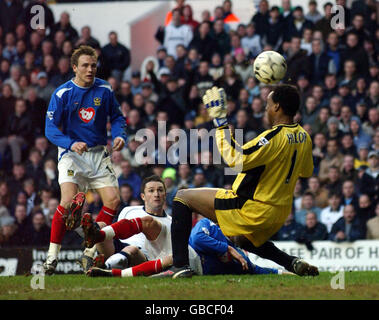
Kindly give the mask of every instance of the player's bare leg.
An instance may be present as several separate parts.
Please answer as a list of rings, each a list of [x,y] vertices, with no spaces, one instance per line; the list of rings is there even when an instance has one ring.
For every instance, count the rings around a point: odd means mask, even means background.
[[[60,205],[58,206],[53,218],[51,229],[50,243],[46,261],[43,266],[46,274],[50,274],[54,273],[58,261],[57,257],[61,248],[61,243],[66,230],[65,222],[68,213],[68,209],[73,201],[74,196],[78,193],[78,186],[74,183],[69,182],[65,182],[60,185],[61,191],[61,198]]]
[[[145,216],[141,218],[135,218],[130,220],[126,219],[123,219],[109,226],[100,229],[98,223],[94,223],[90,214],[86,212],[82,219],[82,227],[84,232],[86,248],[89,248],[96,244],[109,240],[118,239],[126,239],[141,232],[144,233],[148,240],[155,240],[161,231],[161,223],[150,216]]]
[[[119,189],[115,187],[106,187],[97,189],[96,190],[102,200],[103,206],[98,215],[96,219],[96,223],[103,222],[107,225],[112,224],[114,218],[117,212],[120,202]]]

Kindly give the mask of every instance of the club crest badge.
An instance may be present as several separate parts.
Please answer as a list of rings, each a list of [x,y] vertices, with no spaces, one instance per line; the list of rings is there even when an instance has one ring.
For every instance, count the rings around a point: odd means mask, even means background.
[[[94,105],[96,106],[100,106],[101,104],[101,98],[97,97],[95,97],[94,100]]]

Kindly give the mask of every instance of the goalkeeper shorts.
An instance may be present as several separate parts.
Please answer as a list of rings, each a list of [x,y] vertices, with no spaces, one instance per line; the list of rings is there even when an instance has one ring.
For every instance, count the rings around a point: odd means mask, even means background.
[[[292,205],[284,206],[275,206],[265,203],[249,199],[241,198],[231,190],[219,189],[216,194],[214,203],[215,207],[215,211],[219,225],[224,235],[229,236],[245,235],[257,248],[271,238],[281,227],[284,223],[291,211]]]

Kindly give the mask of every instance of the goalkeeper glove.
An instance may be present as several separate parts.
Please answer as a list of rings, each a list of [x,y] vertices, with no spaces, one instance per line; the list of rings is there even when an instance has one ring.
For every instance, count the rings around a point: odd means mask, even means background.
[[[212,87],[214,88],[207,90],[203,98],[203,102],[205,106],[210,117],[213,118],[214,125],[217,127],[227,124],[227,120],[226,95],[223,88]]]

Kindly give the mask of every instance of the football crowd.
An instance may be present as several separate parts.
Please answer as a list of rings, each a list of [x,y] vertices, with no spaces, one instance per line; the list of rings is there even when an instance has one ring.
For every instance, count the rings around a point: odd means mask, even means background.
[[[45,0],[28,1],[0,0],[0,247],[17,246],[48,246],[51,222],[60,198],[57,171],[57,149],[44,136],[46,110],[54,89],[74,77],[70,64],[70,56],[74,49],[83,44],[93,46],[99,55],[97,76],[108,81],[114,90],[127,124],[128,143],[122,150],[112,152],[112,162],[119,181],[121,201],[120,211],[126,206],[142,204],[139,194],[142,179],[155,173],[163,178],[167,189],[166,213],[170,214],[173,198],[180,188],[214,187],[231,188],[234,176],[224,175],[224,166],[213,164],[213,146],[189,155],[188,163],[179,164],[169,159],[166,152],[173,143],[166,135],[156,140],[155,153],[145,155],[145,162],[137,161],[135,154],[142,142],[135,139],[137,131],[144,128],[157,132],[158,121],[166,121],[168,130],[183,128],[189,136],[190,129],[213,129],[201,99],[206,90],[215,85],[224,88],[228,97],[228,119],[235,129],[242,129],[244,143],[267,129],[264,119],[264,108],[270,88],[254,79],[253,61],[262,50],[274,50],[286,57],[288,68],[284,82],[296,85],[301,93],[301,111],[295,117],[313,138],[314,175],[308,179],[298,180],[294,196],[293,212],[273,239],[298,241],[309,246],[314,240],[352,241],[360,239],[379,239],[379,44],[378,3],[373,0],[355,0],[349,8],[342,0],[320,6],[316,0],[294,8],[289,0],[281,0],[281,6],[272,6],[268,0],[255,1],[256,10],[250,21],[241,21],[232,9],[238,3],[226,0],[202,12],[200,21],[194,20],[191,5],[182,0],[178,0],[174,9],[169,12],[154,36],[160,47],[136,70],[131,70],[131,49],[119,42],[117,33],[109,30],[109,43],[102,47],[87,24],[77,31],[72,25],[67,11],[56,18]],[[31,7],[36,4],[44,6],[46,29],[31,30]],[[88,191],[84,211],[96,215],[102,207],[99,195]],[[344,7],[344,19],[332,28],[332,7],[335,3]],[[67,232],[62,246],[80,246],[82,239],[74,232]],[[199,214],[193,213],[193,225],[201,218]],[[167,164],[156,164],[163,159]]]

